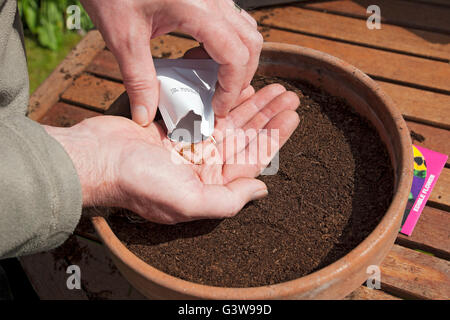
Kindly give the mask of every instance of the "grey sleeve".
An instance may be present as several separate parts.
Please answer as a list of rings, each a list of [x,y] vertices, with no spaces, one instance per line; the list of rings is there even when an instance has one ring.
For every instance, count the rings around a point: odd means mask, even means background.
[[[51,249],[63,243],[73,231],[79,221],[82,205],[81,186],[75,169],[71,160],[61,145],[46,133],[43,127],[24,116],[16,115],[0,121],[0,145],[1,149],[0,164],[0,258],[18,256]]]
[[[60,144],[54,139],[37,123],[25,117],[28,101],[28,78],[23,41],[22,30],[15,0],[0,0],[0,259],[8,257],[28,254],[53,248],[63,243],[74,230],[80,217],[82,204],[81,188],[77,173],[70,158]]]

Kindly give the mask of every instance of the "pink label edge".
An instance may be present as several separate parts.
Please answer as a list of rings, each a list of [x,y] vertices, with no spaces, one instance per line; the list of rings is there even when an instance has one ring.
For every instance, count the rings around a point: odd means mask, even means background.
[[[402,227],[400,232],[409,236],[411,235],[416,224],[419,218],[438,179],[444,167],[447,160],[448,156],[419,146],[414,145],[424,156],[427,163],[427,174],[424,185],[412,208],[409,213],[408,217]],[[424,195],[423,200],[417,212],[414,209],[421,196],[426,185],[431,175],[434,175],[434,179],[430,185],[428,192]]]

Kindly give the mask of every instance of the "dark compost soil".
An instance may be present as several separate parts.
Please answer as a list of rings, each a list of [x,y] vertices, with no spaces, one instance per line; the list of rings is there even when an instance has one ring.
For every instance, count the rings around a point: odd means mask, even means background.
[[[335,261],[357,246],[376,227],[390,204],[393,192],[393,174],[388,154],[376,131],[366,120],[361,118],[343,101],[302,83],[279,79],[258,77],[252,82],[256,89],[268,83],[279,82],[299,95],[301,102],[298,112],[301,120],[298,128],[280,152],[280,167],[277,175],[260,177],[269,187],[269,197],[250,203],[236,216],[230,219],[199,221],[170,226],[147,223],[130,223],[130,213],[120,212],[110,216],[109,222],[114,232],[131,251],[151,265],[173,276],[203,284],[232,287],[248,287],[273,284],[290,280],[306,275]]]

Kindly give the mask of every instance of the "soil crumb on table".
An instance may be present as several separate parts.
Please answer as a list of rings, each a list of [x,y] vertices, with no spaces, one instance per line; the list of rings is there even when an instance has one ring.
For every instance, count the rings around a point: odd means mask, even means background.
[[[414,131],[415,130],[410,130],[410,135],[413,143],[417,142],[416,141],[420,143],[424,142],[426,138],[421,134]]]
[[[109,222],[114,232],[129,249],[146,262],[163,271],[177,277],[199,283],[218,286],[237,287],[248,287],[275,284],[304,276],[337,260],[354,248],[376,227],[390,204],[393,192],[393,172],[387,151],[374,128],[357,114],[343,101],[302,83],[274,78],[256,77],[253,82],[256,90],[270,83],[279,82],[299,95],[301,103],[298,109],[301,123],[291,138],[280,151],[280,168],[276,175],[259,177],[268,185],[269,197],[247,204],[241,212],[233,218],[222,220],[205,220],[168,226],[139,221],[130,221],[130,213],[123,210],[109,216]]]

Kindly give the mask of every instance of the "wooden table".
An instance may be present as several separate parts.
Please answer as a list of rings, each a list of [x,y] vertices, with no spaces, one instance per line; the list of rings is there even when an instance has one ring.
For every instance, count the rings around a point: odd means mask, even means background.
[[[253,11],[253,15],[258,21],[265,40],[297,44],[323,51],[347,61],[367,73],[392,97],[403,114],[409,128],[426,139],[414,143],[450,155],[450,3],[443,0],[378,0],[377,4],[381,8],[382,30],[369,30],[366,26],[366,9],[371,1],[359,0],[354,1],[333,1],[306,3]],[[381,267],[382,290],[372,290],[362,286],[346,298],[353,299],[450,299],[450,161],[446,165],[411,238],[400,235]],[[96,30],[87,35],[30,98],[29,117],[42,123],[58,126],[70,126],[84,119],[102,114],[123,114],[128,106],[121,75],[117,63]],[[139,299],[144,297],[133,289],[117,270],[103,249],[90,224],[89,215],[94,214],[91,210],[85,212],[74,236],[62,247],[52,251],[22,258],[21,262],[39,296],[43,299]],[[198,44],[193,40],[178,33],[151,40],[151,49],[154,57],[178,58],[188,49]],[[70,291],[66,287],[66,266],[77,263],[81,268],[82,289]]]

